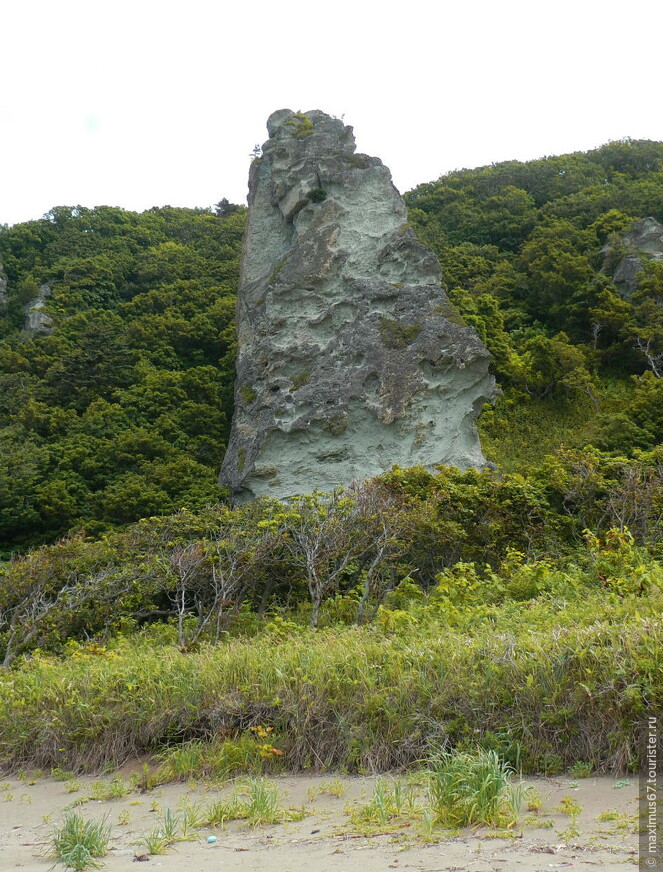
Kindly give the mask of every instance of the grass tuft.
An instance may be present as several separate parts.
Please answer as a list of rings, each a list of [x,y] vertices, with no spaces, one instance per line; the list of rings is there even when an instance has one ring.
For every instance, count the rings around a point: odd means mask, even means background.
[[[77,872],[90,868],[100,868],[102,864],[98,860],[107,854],[111,828],[106,823],[105,817],[100,821],[85,819],[80,813],[72,812],[66,814],[61,825],[54,830],[52,837],[52,843],[53,847],[52,858]]]
[[[512,769],[499,759],[495,751],[478,750],[474,752],[443,753],[431,760],[429,771],[429,802],[439,824],[451,828],[482,824],[494,827],[509,827],[516,822],[523,797],[522,785],[511,785]]]

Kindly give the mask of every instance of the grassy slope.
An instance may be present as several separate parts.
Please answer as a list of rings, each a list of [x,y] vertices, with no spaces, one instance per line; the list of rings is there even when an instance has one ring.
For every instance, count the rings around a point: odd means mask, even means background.
[[[118,764],[128,757],[190,740],[206,740],[218,751],[220,742],[242,741],[251,728],[272,728],[269,743],[285,753],[273,759],[291,770],[341,768],[351,771],[379,771],[411,764],[442,747],[491,747],[526,770],[554,773],[582,759],[598,769],[622,770],[637,763],[636,725],[646,709],[660,708],[663,641],[660,594],[620,599],[603,591],[584,591],[572,603],[559,598],[464,610],[433,603],[404,610],[383,611],[376,627],[337,627],[315,632],[276,620],[258,638],[233,640],[184,655],[168,644],[165,632],[118,641],[107,649],[75,645],[69,658],[37,657],[0,683],[0,751],[4,765],[91,769]],[[211,750],[198,761],[202,770],[212,754]],[[252,764],[262,763],[257,752]]]

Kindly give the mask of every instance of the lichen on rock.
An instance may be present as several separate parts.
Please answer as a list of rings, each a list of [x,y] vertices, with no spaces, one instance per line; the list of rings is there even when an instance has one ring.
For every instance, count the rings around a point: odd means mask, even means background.
[[[418,241],[408,224],[405,204],[391,181],[391,174],[379,159],[356,153],[352,128],[318,110],[301,114],[281,109],[268,119],[269,138],[250,170],[248,223],[244,243],[237,311],[238,347],[235,413],[220,482],[230,487],[236,501],[266,495],[282,498],[319,489],[325,491],[376,475],[394,466],[451,464],[463,468],[485,466],[474,421],[484,403],[495,397],[495,381],[488,371],[490,355],[474,330],[454,316],[441,284],[438,259]]]

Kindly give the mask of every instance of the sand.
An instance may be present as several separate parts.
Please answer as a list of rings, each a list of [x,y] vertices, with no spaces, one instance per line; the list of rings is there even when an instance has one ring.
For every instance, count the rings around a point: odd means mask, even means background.
[[[299,821],[253,827],[239,820],[223,828],[195,830],[190,840],[176,843],[164,854],[148,856],[145,868],[131,865],[147,852],[140,839],[156,828],[159,816],[167,807],[176,810],[183,801],[208,804],[232,791],[232,786],[183,784],[167,785],[145,793],[134,792],[118,799],[103,801],[88,799],[95,781],[110,781],[113,774],[102,778],[82,777],[73,782],[44,778],[4,779],[0,796],[0,869],[45,872],[54,865],[48,855],[52,831],[69,805],[84,800],[77,808],[85,817],[106,818],[112,826],[111,848],[102,863],[109,872],[140,868],[188,872],[212,870],[278,872],[337,872],[357,869],[363,872],[381,872],[388,869],[419,870],[423,872],[490,872],[570,870],[632,870],[637,863],[637,779],[585,778],[525,779],[539,791],[543,804],[537,816],[523,812],[521,823],[509,838],[499,837],[489,829],[477,828],[450,835],[436,831],[430,841],[424,839],[420,822],[414,819],[390,832],[388,826],[371,825],[360,834],[350,821],[350,811],[366,803],[373,793],[375,777],[341,777],[343,796],[329,795],[331,777],[305,776],[270,778],[278,788],[283,806],[305,808],[306,816]],[[569,816],[553,810],[563,797],[572,797],[583,809],[576,824],[580,834],[571,834]],[[598,821],[601,812],[618,812],[618,819]],[[215,844],[206,842],[209,835],[217,835]]]

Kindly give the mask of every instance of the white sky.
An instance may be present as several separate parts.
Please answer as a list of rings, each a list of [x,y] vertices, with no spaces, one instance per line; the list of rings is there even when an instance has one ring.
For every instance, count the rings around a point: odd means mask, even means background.
[[[210,206],[225,196],[233,202],[245,202],[250,152],[267,138],[265,120],[274,109],[321,109],[354,126],[359,151],[381,157],[402,192],[452,169],[589,149],[622,137],[663,140],[661,53],[663,2],[613,3],[608,0],[410,0],[390,6],[383,0],[252,0],[112,0],[0,0],[0,225],[38,218],[55,205],[114,205],[139,211],[155,205]]]

